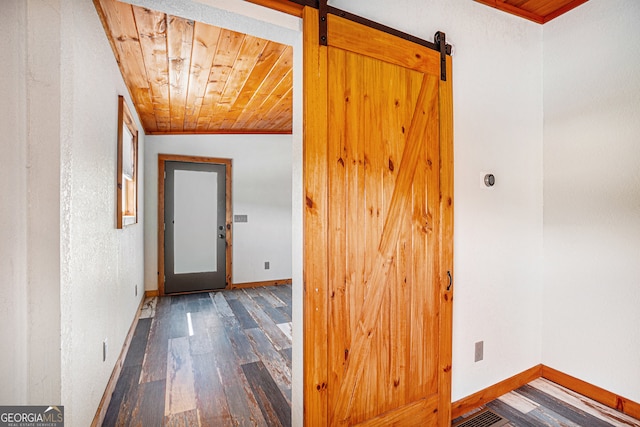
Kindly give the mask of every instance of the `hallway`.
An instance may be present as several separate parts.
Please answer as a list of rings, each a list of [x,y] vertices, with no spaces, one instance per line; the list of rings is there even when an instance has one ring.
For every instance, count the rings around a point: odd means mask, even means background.
[[[124,426],[131,425],[154,426],[223,426],[230,425],[291,426],[291,285],[284,285],[148,299],[145,303],[104,421],[103,426]]]

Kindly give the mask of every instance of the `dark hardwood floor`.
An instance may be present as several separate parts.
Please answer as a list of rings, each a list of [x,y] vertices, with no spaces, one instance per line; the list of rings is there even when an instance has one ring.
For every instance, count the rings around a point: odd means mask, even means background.
[[[461,423],[486,407],[510,421],[504,427],[538,427],[542,426],[559,427],[640,427],[640,421],[585,397],[545,379],[540,378],[503,396],[472,412],[453,421],[454,426]],[[485,424],[469,424],[479,426]]]
[[[291,426],[291,285],[277,286],[157,298],[146,301],[102,426]]]
[[[148,299],[143,309],[102,426],[291,426],[291,285],[268,287]],[[639,421],[544,379],[538,379],[489,403],[485,407],[508,419],[507,427],[612,427],[640,427]],[[454,424],[468,420],[476,411],[454,420]]]

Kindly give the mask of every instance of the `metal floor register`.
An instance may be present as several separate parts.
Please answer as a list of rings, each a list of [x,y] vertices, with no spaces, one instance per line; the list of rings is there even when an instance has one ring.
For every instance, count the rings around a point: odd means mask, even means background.
[[[508,423],[509,421],[496,413],[488,409],[485,409],[469,417],[454,424],[452,427],[499,427],[504,425]]]

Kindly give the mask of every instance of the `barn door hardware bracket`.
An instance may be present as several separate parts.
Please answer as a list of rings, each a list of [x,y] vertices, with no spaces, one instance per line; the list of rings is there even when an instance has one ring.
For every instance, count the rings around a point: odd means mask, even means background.
[[[328,42],[327,37],[327,21],[328,9],[327,0],[318,0],[319,22],[319,43],[323,46],[327,46]]]
[[[438,51],[440,52],[441,72],[441,81],[447,81],[446,62],[446,55],[451,55],[451,45],[446,43],[446,33],[439,31],[434,34],[434,41]]]

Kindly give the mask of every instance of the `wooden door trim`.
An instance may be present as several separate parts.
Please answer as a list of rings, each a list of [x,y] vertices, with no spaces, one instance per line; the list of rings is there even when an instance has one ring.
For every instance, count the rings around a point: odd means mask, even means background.
[[[328,248],[328,187],[327,170],[328,148],[326,142],[328,138],[327,58],[327,47],[319,44],[319,22],[318,11],[307,6],[303,13],[303,116],[303,167],[304,205],[303,231],[304,235],[303,274],[304,289],[303,312],[303,385],[304,425],[327,425],[328,405]]]
[[[440,80],[439,84],[440,132],[440,273],[440,331],[441,335],[439,352],[440,356],[439,362],[442,374],[439,375],[440,407],[446,409],[439,411],[439,425],[449,425],[451,418],[452,344],[454,282],[453,255],[454,217],[453,213],[454,187],[453,117],[452,57],[446,56],[446,72],[448,77],[446,81]]]
[[[246,0],[249,2],[291,15],[301,18],[303,17],[303,10],[304,6],[300,4],[293,1],[285,0]]]
[[[158,228],[157,232],[158,244],[158,293],[161,297],[165,295],[165,266],[164,259],[165,255],[164,246],[164,225],[165,213],[164,209],[165,195],[165,162],[170,161],[196,163],[224,164],[226,172],[226,216],[225,220],[226,226],[226,288],[230,289],[232,285],[232,234],[233,230],[232,223],[232,160],[224,158],[215,158],[195,156],[167,154],[158,154]]]

